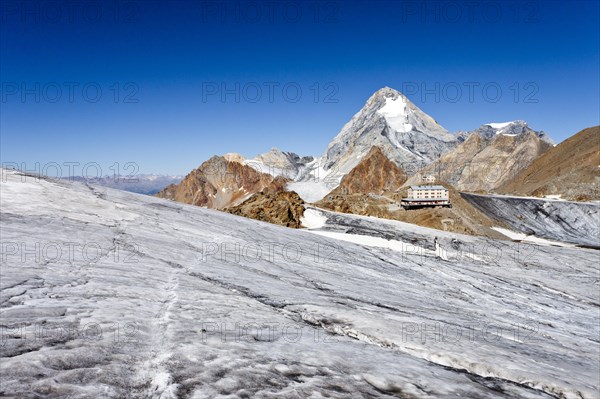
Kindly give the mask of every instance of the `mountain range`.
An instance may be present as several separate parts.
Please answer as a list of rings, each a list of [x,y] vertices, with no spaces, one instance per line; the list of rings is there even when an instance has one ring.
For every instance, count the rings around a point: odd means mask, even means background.
[[[419,182],[423,174],[433,174],[460,190],[481,191],[491,190],[505,183],[555,144],[545,132],[532,130],[523,120],[501,123],[487,123],[472,131],[450,133],[435,120],[420,109],[401,93],[389,87],[384,87],[373,94],[361,109],[342,128],[319,157],[303,156],[274,148],[251,159],[245,159],[241,154],[228,154],[211,158],[189,174],[178,184],[171,185],[160,192],[158,196],[210,208],[223,209],[239,205],[254,194],[267,190],[276,191],[287,190],[297,192],[306,203],[319,201],[339,186],[345,176],[351,171],[376,147],[383,157],[396,166],[408,179],[408,183]]]

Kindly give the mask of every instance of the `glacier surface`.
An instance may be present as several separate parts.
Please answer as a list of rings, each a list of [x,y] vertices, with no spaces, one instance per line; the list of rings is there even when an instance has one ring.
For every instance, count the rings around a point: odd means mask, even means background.
[[[4,170],[0,190],[2,248],[0,310],[0,395],[9,397],[138,398],[288,397],[293,398],[347,397],[458,398],[597,398],[599,394],[599,289],[598,252],[590,249],[549,247],[457,235],[398,222],[327,212],[312,208],[307,220],[312,229],[294,230],[210,210],[103,187],[40,178]],[[348,233],[354,242],[333,238]],[[382,240],[393,241],[394,245],[380,246]]]

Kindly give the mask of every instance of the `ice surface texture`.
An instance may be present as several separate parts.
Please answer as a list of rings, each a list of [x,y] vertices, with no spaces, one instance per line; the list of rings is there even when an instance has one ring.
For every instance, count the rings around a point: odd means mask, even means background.
[[[156,198],[76,183],[55,182],[2,170],[1,199],[2,261],[0,395],[24,398],[43,397],[102,398],[316,397],[491,398],[599,397],[598,295],[598,252],[587,249],[546,247],[454,235],[402,223],[328,212],[312,216],[316,230],[294,230]],[[398,242],[388,248],[349,242],[314,234],[318,231],[377,237]],[[439,247],[448,251],[443,262]]]

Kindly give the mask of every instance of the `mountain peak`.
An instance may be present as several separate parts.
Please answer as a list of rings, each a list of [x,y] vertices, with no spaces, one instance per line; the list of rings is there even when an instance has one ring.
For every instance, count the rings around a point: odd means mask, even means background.
[[[520,120],[516,120],[516,121],[503,122],[499,123],[487,123],[483,125],[488,126],[489,126],[494,129],[502,129],[511,125],[516,124],[526,125],[528,124],[524,121]]]
[[[222,157],[229,162],[234,162],[243,163],[245,159],[244,158],[241,154],[237,153],[227,153],[222,155]]]
[[[528,133],[534,133],[539,138],[549,144],[555,144],[553,140],[543,131],[536,131],[530,128],[527,122],[523,120],[514,120],[514,121],[498,123],[488,123],[484,124],[472,132],[468,133],[476,133],[488,139],[498,135],[510,136],[514,137],[526,135]]]
[[[410,102],[404,94],[399,91],[387,86],[386,86],[376,91],[376,92],[371,95],[367,101],[366,106],[376,104],[380,106],[384,106],[387,99],[395,100],[401,98],[406,101]]]
[[[398,189],[407,179],[406,173],[393,162],[387,158],[382,148],[376,145],[371,147],[369,151],[353,169],[341,179],[340,185],[330,192],[329,196],[352,194],[364,194],[373,193],[380,194],[386,191],[392,191]]]
[[[457,143],[457,139],[398,91],[389,87],[383,87],[373,94],[362,108],[341,130],[330,144],[320,163],[329,179],[333,183],[339,183],[341,177],[350,171],[369,151],[374,144],[380,146],[386,157],[398,165],[412,164],[417,165],[427,164],[438,158],[441,154],[454,147]]]

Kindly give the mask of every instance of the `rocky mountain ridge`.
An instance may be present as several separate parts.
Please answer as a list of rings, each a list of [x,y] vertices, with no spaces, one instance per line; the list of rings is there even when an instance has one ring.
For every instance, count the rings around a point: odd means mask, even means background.
[[[558,196],[564,199],[579,201],[600,200],[600,126],[590,128],[585,129],[554,147],[529,164],[527,168],[520,171],[515,177],[498,188],[499,193],[541,197],[548,195]]]
[[[156,196],[184,203],[216,209],[225,209],[239,204],[254,194],[263,191],[282,191],[288,179],[282,177],[260,172],[253,168],[243,163],[243,159],[235,155],[227,154],[223,156],[215,156],[206,161],[199,167],[191,172],[178,184],[173,184],[160,191]]]

